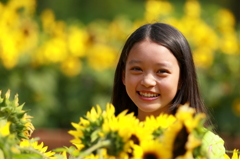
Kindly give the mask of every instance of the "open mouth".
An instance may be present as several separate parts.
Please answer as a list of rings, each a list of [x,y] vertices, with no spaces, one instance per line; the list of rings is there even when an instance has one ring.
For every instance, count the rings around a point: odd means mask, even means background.
[[[137,92],[140,96],[149,98],[153,97],[157,97],[161,95],[156,93],[152,93],[140,92],[139,91]]]

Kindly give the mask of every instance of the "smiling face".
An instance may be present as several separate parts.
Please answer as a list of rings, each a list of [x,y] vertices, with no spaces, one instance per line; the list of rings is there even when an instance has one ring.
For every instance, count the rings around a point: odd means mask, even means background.
[[[125,70],[123,73],[123,77],[122,79],[126,89],[128,95],[138,108],[138,118],[141,120],[145,120],[145,117],[151,115],[158,116],[162,112],[167,112],[170,105],[177,92],[178,88],[180,69],[177,60],[171,52],[165,47],[149,40],[145,40],[135,44],[130,51],[127,59],[126,64]]]

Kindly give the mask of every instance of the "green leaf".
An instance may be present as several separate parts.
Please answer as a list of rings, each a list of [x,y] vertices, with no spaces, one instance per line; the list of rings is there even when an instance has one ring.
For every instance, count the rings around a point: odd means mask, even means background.
[[[209,131],[204,135],[202,142],[202,145],[201,150],[204,152],[208,152],[210,156],[208,156],[212,159],[218,159],[222,157],[225,153],[224,143],[223,139],[219,137],[220,136],[214,134],[213,132]]]
[[[63,147],[59,147],[61,148],[56,148],[51,151],[58,152],[62,152],[67,151],[67,148]]]
[[[36,154],[15,154],[13,158],[16,159],[42,159],[44,158],[40,155]]]
[[[91,142],[92,142],[96,141],[99,137],[98,133],[101,131],[98,129],[94,131],[91,135]]]

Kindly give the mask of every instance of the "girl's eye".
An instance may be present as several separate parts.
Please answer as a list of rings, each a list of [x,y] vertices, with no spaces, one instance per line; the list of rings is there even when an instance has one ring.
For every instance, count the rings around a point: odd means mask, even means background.
[[[141,68],[137,67],[133,67],[132,69],[131,67],[131,70],[136,71],[141,71]]]
[[[168,73],[168,71],[164,69],[160,69],[162,70],[158,70],[157,73],[162,73],[160,74],[164,73]]]

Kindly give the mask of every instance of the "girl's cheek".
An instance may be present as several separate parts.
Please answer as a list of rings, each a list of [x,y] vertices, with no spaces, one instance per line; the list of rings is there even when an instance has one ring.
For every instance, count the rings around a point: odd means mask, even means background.
[[[125,84],[134,84],[136,81],[136,79],[132,76],[126,76],[125,79]]]

